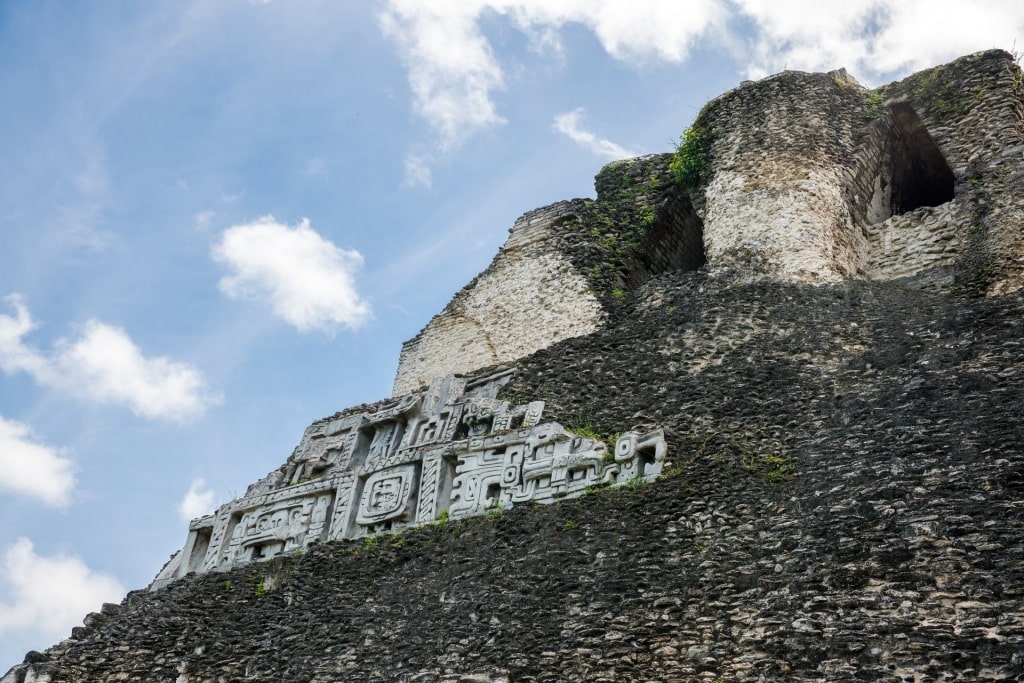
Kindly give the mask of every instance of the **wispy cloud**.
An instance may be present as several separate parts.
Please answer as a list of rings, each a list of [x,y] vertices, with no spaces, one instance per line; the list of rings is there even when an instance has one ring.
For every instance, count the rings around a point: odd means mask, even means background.
[[[61,451],[39,442],[34,438],[28,425],[21,422],[6,419],[0,415],[0,489],[35,498],[50,506],[63,507],[70,503],[75,486],[74,465],[72,461],[61,456]]]
[[[581,25],[592,32],[610,57],[633,64],[649,62],[680,63],[697,47],[732,49],[740,69],[755,77],[785,68],[825,70],[844,66],[864,78],[931,65],[966,53],[997,46],[1007,46],[1024,34],[1024,5],[1013,0],[989,0],[970,3],[934,3],[927,0],[877,0],[840,6],[813,0],[696,0],[684,3],[672,0],[434,0],[389,0],[380,20],[384,32],[395,42],[406,65],[415,110],[440,134],[442,151],[450,150],[478,131],[504,122],[493,95],[506,87],[504,70],[481,27],[482,17],[501,15],[530,38],[532,44],[559,55],[562,50],[560,31],[568,24]]]
[[[637,156],[637,153],[626,149],[616,143],[605,138],[601,138],[592,132],[584,129],[580,125],[585,112],[581,107],[575,110],[558,115],[554,117],[553,129],[569,138],[598,156],[611,160],[617,160]]]
[[[429,164],[424,157],[416,155],[408,155],[405,161],[405,177],[404,181],[405,185],[413,187],[418,186],[424,187],[429,189],[432,184],[432,172]]]
[[[358,251],[341,249],[312,229],[307,218],[293,228],[275,221],[272,216],[266,216],[251,223],[234,226],[225,231],[211,251],[212,258],[228,267],[231,273],[220,280],[220,290],[230,298],[252,300],[267,304],[275,314],[302,332],[318,330],[331,333],[340,325],[356,329],[370,317],[371,309],[356,291],[354,276],[362,265],[363,257]]]
[[[442,150],[450,150],[479,130],[504,122],[493,99],[493,93],[505,87],[504,72],[480,27],[481,16],[491,12],[508,17],[512,24],[530,37],[534,45],[559,51],[561,47],[558,32],[567,23],[580,23],[593,31],[606,51],[616,59],[638,62],[654,59],[678,62],[684,59],[696,37],[725,20],[726,10],[717,0],[696,0],[684,4],[673,0],[639,0],[635,1],[597,0],[586,2],[575,0],[437,0],[427,3],[416,0],[391,0],[380,18],[383,31],[395,41],[406,65],[416,111],[440,134]]]
[[[91,611],[97,611],[103,602],[118,602],[125,595],[126,589],[113,577],[94,572],[78,557],[60,554],[51,556],[43,556],[36,553],[32,542],[26,538],[20,538],[6,549],[0,572],[0,597],[0,618],[0,636],[16,632],[29,632],[37,634],[41,642],[51,641],[66,636],[74,626],[80,625],[83,615]]]
[[[185,522],[212,512],[216,504],[216,496],[215,492],[207,488],[204,479],[199,478],[192,481],[188,490],[185,494],[178,506],[179,517]]]
[[[213,220],[216,215],[216,212],[211,210],[205,210],[195,214],[194,219],[195,227],[200,231],[206,232],[211,226]]]
[[[416,0],[393,0],[381,17],[381,25],[385,33],[396,41],[407,68],[416,111],[440,133],[442,149],[450,149],[461,143],[466,133],[503,122],[491,97],[491,91],[503,87],[503,74],[487,41],[481,33],[477,21],[484,7],[482,3],[445,0],[427,3]]]
[[[8,373],[25,372],[39,383],[69,395],[90,401],[127,405],[135,414],[149,418],[181,420],[198,415],[221,399],[208,391],[202,374],[193,366],[163,357],[147,358],[124,330],[93,320],[87,322],[81,335],[75,340],[61,339],[49,355],[25,343],[23,338],[38,326],[19,295],[9,295],[5,299],[14,309],[14,316],[0,314],[0,368]]]
[[[308,159],[304,167],[303,172],[306,176],[313,177],[317,177],[326,176],[328,169],[328,165],[326,159],[319,157]]]

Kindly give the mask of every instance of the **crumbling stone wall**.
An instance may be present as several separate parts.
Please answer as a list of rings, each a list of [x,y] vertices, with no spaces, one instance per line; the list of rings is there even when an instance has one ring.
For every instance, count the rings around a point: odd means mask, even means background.
[[[709,264],[740,263],[757,271],[767,267],[770,274],[825,283],[864,275],[865,238],[856,228],[846,197],[845,168],[853,157],[855,135],[860,125],[860,94],[858,86],[837,87],[834,81],[842,75],[784,72],[757,82],[745,84],[708,103],[695,124],[706,128],[711,139],[709,182],[703,192],[704,243]]]
[[[664,430],[670,456],[661,481],[647,487],[598,492],[554,506],[521,506],[486,517],[421,527],[390,537],[313,544],[305,554],[184,579],[89,616],[70,638],[9,672],[0,683],[173,680],[188,683],[253,680],[558,681],[562,680],[789,681],[1015,680],[1024,677],[1024,401],[1024,316],[1022,219],[1024,128],[1020,70],[1004,51],[983,52],[870,92],[843,75],[784,74],[740,88],[710,104],[697,122],[711,127],[711,181],[690,198],[667,181],[666,155],[610,165],[598,177],[598,199],[560,203],[521,218],[501,255],[403,352],[402,383],[499,359],[495,322],[529,307],[501,285],[511,278],[542,301],[549,288],[577,287],[587,310],[578,316],[569,300],[550,302],[551,320],[576,322],[589,333],[527,331],[498,400],[543,399],[547,416],[607,436],[623,425]],[[484,319],[482,341],[467,330],[492,308],[504,313]],[[439,359],[447,342],[457,343],[453,357]]]
[[[576,269],[586,275],[606,311],[612,314],[621,306],[625,293],[658,273],[675,270],[690,271],[703,266],[706,261],[703,240],[703,225],[687,194],[678,186],[669,167],[672,154],[654,154],[605,165],[595,177],[596,201],[585,201],[576,224],[564,224],[558,235],[559,248],[567,255]]]
[[[972,55],[872,91],[863,88],[842,71],[826,74],[782,73],[755,83],[747,83],[710,102],[695,122],[711,136],[709,181],[696,198],[705,222],[706,253],[712,267],[736,264],[771,275],[828,283],[847,277],[913,278],[919,286],[948,287],[988,294],[1011,291],[1021,285],[1022,207],[1014,198],[1024,191],[1024,107],[1020,69],[1010,54],[996,50]],[[933,207],[950,220],[930,221],[902,214]]]
[[[1000,49],[964,57],[946,65],[918,73],[880,90],[887,100],[906,102],[917,112],[955,173],[957,196],[963,208],[958,220],[964,245],[956,266],[956,285],[964,290],[992,295],[1017,290],[1024,284],[1024,204],[1019,199],[1024,193],[1024,76],[1011,55]]]
[[[604,314],[597,300],[588,290],[589,283],[552,244],[552,231],[557,224],[575,220],[579,202],[560,202],[528,213],[517,220],[506,243],[488,268],[459,292],[448,305],[414,338],[403,344],[393,391],[394,395],[407,393],[451,372],[465,372],[492,364],[516,359],[567,337],[588,333],[597,328]]]
[[[1016,199],[1024,194],[1024,79],[1010,54],[997,50],[972,55],[875,90],[865,89],[842,70],[826,74],[787,72],[738,87],[707,104],[695,123],[709,139],[707,183],[691,193],[680,188],[669,169],[669,153],[608,164],[596,177],[597,199],[564,201],[521,217],[495,261],[403,348],[394,392],[411,391],[438,376],[513,360],[563,339],[588,333],[618,313],[627,292],[658,273],[708,266],[721,272],[738,269],[747,275],[789,278],[826,284],[844,279],[901,279],[915,286],[977,294],[1006,293],[1024,285],[1024,203]]]
[[[971,55],[916,74],[865,95],[865,116],[871,120],[871,137],[877,141],[880,132],[889,132],[888,148],[893,148],[893,134],[927,136],[927,145],[934,144],[953,177],[945,180],[934,175],[942,172],[937,161],[925,164],[924,171],[913,174],[934,188],[952,182],[955,201],[938,212],[949,218],[945,225],[908,216],[909,222],[895,219],[896,225],[874,227],[878,220],[867,219],[869,233],[906,243],[901,254],[877,242],[871,245],[874,276],[885,277],[889,268],[880,262],[884,259],[901,261],[900,277],[916,269],[915,277],[976,294],[1001,294],[1021,287],[1024,265],[1021,261],[1024,215],[1019,197],[1024,190],[1024,79],[1012,56],[1000,49]],[[863,178],[885,177],[884,163],[872,158],[871,144],[858,152],[859,173],[852,177],[850,187],[861,196],[852,198],[855,205],[873,192],[863,187]],[[933,207],[939,206],[935,198],[918,204]],[[891,150],[880,153],[882,160],[895,156]],[[919,208],[911,204],[903,210]]]
[[[440,314],[434,317],[419,335],[403,345],[394,388],[395,395],[408,392],[450,372],[466,372],[494,363],[509,362],[563,339],[592,332],[621,305],[626,292],[655,274],[671,270],[694,270],[705,263],[701,222],[688,197],[674,181],[668,165],[671,154],[660,154],[608,164],[596,177],[597,200],[567,200],[528,213],[517,220],[505,245],[488,268],[460,291]]]

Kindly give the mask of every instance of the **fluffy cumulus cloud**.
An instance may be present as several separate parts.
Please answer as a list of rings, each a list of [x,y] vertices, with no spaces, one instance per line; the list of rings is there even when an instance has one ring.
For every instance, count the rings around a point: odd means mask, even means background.
[[[595,134],[581,127],[581,123],[584,113],[582,107],[573,111],[557,115],[554,120],[553,126],[554,130],[566,136],[595,154],[610,160],[617,160],[637,156],[637,153],[626,149],[616,143],[604,138],[600,138]]]
[[[33,436],[28,425],[0,417],[0,489],[35,498],[48,505],[62,507],[69,503],[75,486],[74,467],[72,461],[61,456],[60,451],[37,441]]]
[[[136,414],[149,418],[183,420],[199,414],[220,399],[208,392],[202,374],[193,366],[163,357],[147,358],[124,330],[93,320],[87,321],[80,337],[58,341],[52,353],[45,353],[25,343],[23,338],[37,326],[23,300],[18,295],[9,295],[6,300],[14,310],[14,316],[0,314],[0,368],[8,373],[26,372],[41,384],[85,400],[126,405]]]
[[[364,261],[358,251],[341,249],[312,229],[306,219],[293,228],[277,222],[268,215],[252,223],[234,226],[225,231],[211,252],[212,257],[230,270],[230,274],[220,280],[220,290],[229,297],[264,302],[278,316],[302,332],[318,330],[332,332],[340,325],[357,328],[370,316],[370,307],[357,292],[353,277]]]
[[[84,614],[99,609],[103,602],[119,602],[126,590],[115,578],[94,572],[77,557],[66,555],[43,556],[36,553],[32,541],[21,537],[6,549],[0,571],[0,638],[6,633],[30,631],[37,634],[41,642],[54,641],[68,635],[72,627],[80,625]]]
[[[975,2],[930,2],[926,0],[882,0],[840,4],[806,0],[546,0],[389,0],[380,20],[384,31],[395,41],[406,64],[415,109],[440,135],[442,149],[450,149],[477,130],[504,122],[492,96],[505,86],[504,70],[481,27],[483,17],[497,15],[529,36],[534,47],[561,51],[560,29],[571,22],[591,30],[609,56],[627,62],[683,62],[694,47],[720,47],[731,52],[745,75],[756,77],[784,69],[829,70],[843,66],[866,80],[936,64],[963,54],[992,47],[1007,47],[1024,35],[1024,4],[1016,0],[979,0]]]
[[[205,481],[200,478],[192,481],[190,487],[179,504],[178,508],[179,516],[183,521],[188,522],[195,518],[208,514],[213,511],[216,504],[216,497],[214,492],[206,488]]]

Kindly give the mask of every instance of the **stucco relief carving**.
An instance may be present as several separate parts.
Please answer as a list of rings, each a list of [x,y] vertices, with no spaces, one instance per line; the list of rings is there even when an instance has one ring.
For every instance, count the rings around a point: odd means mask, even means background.
[[[556,422],[542,422],[543,401],[517,405],[495,398],[508,373],[500,373],[468,387],[465,379],[449,375],[417,393],[399,397],[311,425],[286,463],[248,488],[246,495],[221,507],[213,515],[193,520],[185,546],[154,581],[154,588],[191,572],[219,571],[298,550],[324,540],[363,537],[429,523],[444,515],[454,520],[528,502],[548,503],[581,494],[590,486],[656,478],[665,459],[665,441],[661,430],[645,433],[625,432],[611,450],[599,439],[572,433]]]

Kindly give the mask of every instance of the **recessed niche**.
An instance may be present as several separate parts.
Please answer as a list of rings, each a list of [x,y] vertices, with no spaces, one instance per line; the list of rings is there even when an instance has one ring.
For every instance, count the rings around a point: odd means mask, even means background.
[[[895,103],[890,108],[897,137],[893,150],[894,169],[893,178],[892,209],[894,214],[905,213],[921,207],[934,207],[953,199],[955,180],[953,172],[919,116],[908,103]]]
[[[638,286],[652,276],[669,271],[695,271],[706,263],[703,239],[703,224],[686,193],[679,191],[671,194],[657,212],[657,220],[646,230],[623,277],[625,287],[632,288]]]
[[[917,112],[907,103],[894,103],[888,107],[890,116],[882,124],[878,152],[881,159],[874,185],[874,192],[866,212],[870,224],[881,222],[892,216],[907,213],[919,208],[940,206],[954,198],[955,176]]]

